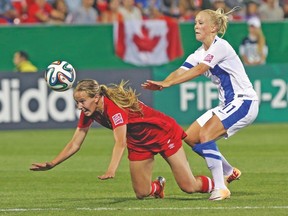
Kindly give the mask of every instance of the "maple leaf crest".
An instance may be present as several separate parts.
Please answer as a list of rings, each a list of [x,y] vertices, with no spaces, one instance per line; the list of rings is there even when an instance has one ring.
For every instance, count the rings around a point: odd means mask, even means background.
[[[137,46],[139,51],[143,51],[150,52],[156,47],[160,39],[160,36],[155,36],[152,38],[149,37],[149,29],[142,25],[141,29],[142,33],[142,37],[139,36],[135,34],[133,36],[133,41],[136,45]]]

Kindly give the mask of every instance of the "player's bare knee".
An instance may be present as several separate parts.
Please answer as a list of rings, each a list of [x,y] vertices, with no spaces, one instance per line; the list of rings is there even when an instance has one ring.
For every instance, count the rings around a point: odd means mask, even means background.
[[[180,189],[184,192],[190,194],[197,192],[197,191],[196,187],[190,184],[186,184],[184,185],[179,185]]]
[[[138,191],[140,192],[135,192],[136,198],[139,199],[144,199],[145,197],[149,196],[149,193],[142,192]]]
[[[196,143],[193,139],[191,139],[188,137],[187,136],[184,140],[186,144],[187,144],[192,147],[194,147]]]
[[[201,130],[203,131],[200,131],[199,136],[200,143],[204,143],[210,141],[210,139],[209,134],[205,131]]]
[[[191,187],[193,188],[181,188],[182,191],[186,193],[191,194],[197,192],[195,188]]]

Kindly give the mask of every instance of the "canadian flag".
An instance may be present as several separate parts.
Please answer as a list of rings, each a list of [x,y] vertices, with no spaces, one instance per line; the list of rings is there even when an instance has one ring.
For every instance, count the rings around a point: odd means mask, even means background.
[[[139,66],[160,65],[168,63],[168,62],[180,57],[183,55],[183,50],[179,31],[179,27],[177,21],[171,20],[133,20],[115,23],[114,24],[114,39],[115,49],[116,55],[122,59],[126,62]]]

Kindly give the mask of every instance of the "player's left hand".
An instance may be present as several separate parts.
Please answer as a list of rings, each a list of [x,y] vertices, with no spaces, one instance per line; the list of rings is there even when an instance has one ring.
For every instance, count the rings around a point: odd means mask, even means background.
[[[30,168],[31,171],[44,171],[52,169],[54,166],[51,162],[47,162],[45,163],[33,163],[31,167]]]
[[[98,176],[98,179],[102,180],[106,180],[111,179],[115,177],[115,174],[113,174],[106,172],[108,173],[103,174],[105,175]]]

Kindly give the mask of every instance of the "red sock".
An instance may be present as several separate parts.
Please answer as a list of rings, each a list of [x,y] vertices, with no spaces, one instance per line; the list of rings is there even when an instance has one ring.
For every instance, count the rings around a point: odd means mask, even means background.
[[[151,191],[149,195],[152,196],[156,193],[154,192],[156,192],[158,191],[158,193],[160,189],[160,185],[156,182],[152,182],[151,185]]]
[[[198,176],[200,177],[202,181],[202,185],[201,192],[204,193],[210,193],[214,188],[214,183],[209,177],[205,176]]]

